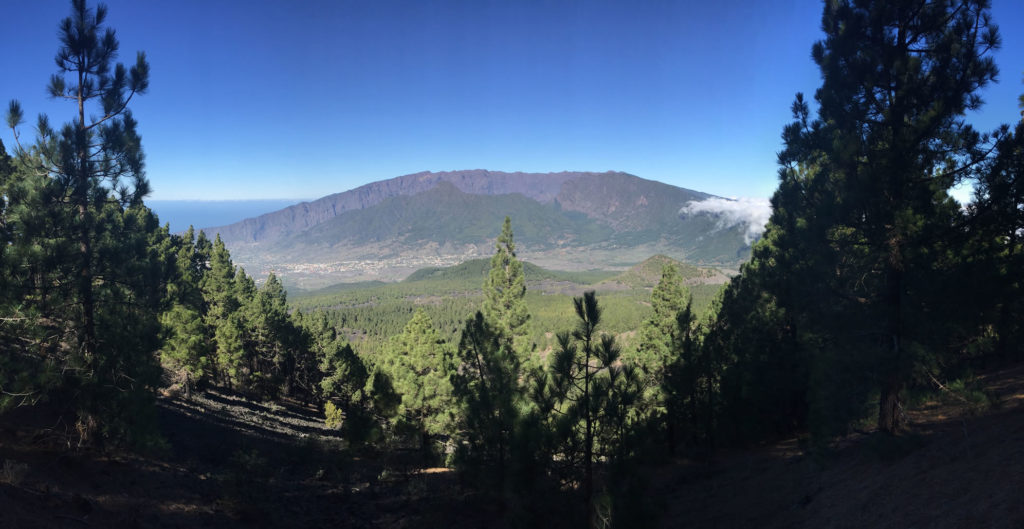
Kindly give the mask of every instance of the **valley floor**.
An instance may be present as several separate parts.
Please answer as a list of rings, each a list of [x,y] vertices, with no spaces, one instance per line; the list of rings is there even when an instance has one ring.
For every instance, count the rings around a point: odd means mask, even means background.
[[[223,393],[206,393],[188,400],[176,395],[159,399],[160,424],[168,446],[150,456],[65,449],[56,416],[40,410],[15,409],[0,422],[0,528],[101,527],[506,527],[497,506],[461,486],[455,474],[442,469],[419,468],[412,453],[361,453],[354,457],[335,434],[324,429],[316,411],[300,404],[264,405]],[[969,527],[1024,528],[1024,365],[987,374],[982,383],[999,398],[997,408],[981,410],[950,398],[923,403],[907,411],[912,430],[895,439],[863,431],[838,440],[836,452],[825,458],[806,455],[796,439],[717,455],[712,462],[679,461],[649,469],[651,497],[660,510],[662,527],[920,527],[943,528]]]

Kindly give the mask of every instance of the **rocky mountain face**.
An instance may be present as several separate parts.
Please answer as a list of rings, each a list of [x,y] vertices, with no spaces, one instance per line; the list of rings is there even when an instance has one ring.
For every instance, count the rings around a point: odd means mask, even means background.
[[[297,282],[312,274],[333,280],[398,279],[420,267],[456,264],[470,258],[490,255],[503,218],[510,215],[521,257],[553,269],[623,268],[658,253],[700,264],[734,266],[750,253],[740,227],[724,227],[711,215],[680,215],[680,209],[689,202],[703,200],[712,196],[619,172],[512,173],[472,170],[407,175],[377,182],[225,226],[205,229],[208,235],[219,234],[238,261],[258,276],[272,270]]]

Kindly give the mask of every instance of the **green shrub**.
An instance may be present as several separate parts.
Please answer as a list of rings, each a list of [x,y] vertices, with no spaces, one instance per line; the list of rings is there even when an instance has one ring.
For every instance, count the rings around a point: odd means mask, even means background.
[[[331,402],[327,402],[325,405],[325,425],[329,428],[335,429],[340,428],[343,422],[344,416],[342,409]]]

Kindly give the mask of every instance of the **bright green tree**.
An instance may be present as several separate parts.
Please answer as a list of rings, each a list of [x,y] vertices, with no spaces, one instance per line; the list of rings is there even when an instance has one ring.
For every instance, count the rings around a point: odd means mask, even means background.
[[[207,308],[205,316],[206,325],[212,330],[214,349],[214,371],[218,381],[229,386],[239,380],[244,354],[244,322],[240,310],[242,306],[235,283],[236,271],[226,248],[218,234],[210,248],[209,269],[202,277],[201,288]],[[204,239],[201,233],[200,240]]]
[[[504,340],[511,345],[515,337],[525,335],[525,325],[530,316],[524,300],[526,289],[522,263],[516,258],[516,247],[511,226],[510,218],[506,216],[501,233],[497,238],[495,255],[491,258],[489,274],[483,286],[484,297],[483,313],[493,327],[501,332]]]
[[[666,396],[663,389],[668,368],[675,362],[678,352],[673,346],[677,339],[678,331],[678,316],[688,305],[689,294],[683,284],[677,268],[671,264],[665,264],[662,269],[662,274],[658,283],[652,291],[651,298],[652,313],[640,328],[639,341],[635,352],[629,359],[640,371],[645,383],[645,399],[649,413],[653,417],[662,417],[666,410]]]
[[[450,378],[453,371],[452,353],[448,344],[443,341],[424,309],[417,309],[405,327],[401,335],[394,337],[387,347],[384,365],[390,374],[395,389],[401,396],[401,403],[398,414],[403,423],[399,425],[414,428],[419,432],[422,447],[427,448],[431,436],[447,432],[454,421],[454,407]]]
[[[282,285],[273,272],[257,291],[251,279],[240,269],[235,283],[242,286],[238,296],[248,300],[242,310],[245,321],[245,350],[248,369],[249,386],[263,397],[276,398],[283,385],[289,393],[294,383],[295,351],[299,343],[299,333],[288,311],[286,294]]]
[[[205,305],[200,285],[205,270],[198,262],[194,231],[191,227],[184,235],[170,235],[166,237],[163,251],[165,259],[172,264],[166,287],[164,309],[161,315],[162,337],[161,359],[164,363],[180,370],[186,376],[183,382],[186,395],[190,395],[194,386],[203,382],[212,372],[213,356],[211,346],[212,336],[204,320]]]

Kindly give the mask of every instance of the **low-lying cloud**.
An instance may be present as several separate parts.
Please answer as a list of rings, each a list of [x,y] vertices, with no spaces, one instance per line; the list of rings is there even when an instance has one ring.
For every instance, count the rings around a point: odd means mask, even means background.
[[[713,197],[700,201],[692,201],[683,206],[680,211],[680,215],[708,214],[717,219],[718,229],[725,229],[737,226],[745,226],[744,239],[746,244],[750,244],[763,234],[765,226],[771,214],[771,205],[769,199],[759,198],[745,198],[733,199]]]

